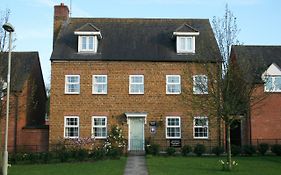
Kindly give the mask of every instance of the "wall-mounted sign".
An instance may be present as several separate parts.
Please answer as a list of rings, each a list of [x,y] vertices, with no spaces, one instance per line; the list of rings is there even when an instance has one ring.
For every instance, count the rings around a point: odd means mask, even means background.
[[[181,147],[181,139],[171,139],[170,142],[170,147]]]
[[[157,133],[156,132],[156,126],[151,126],[150,128],[150,132],[153,134]]]
[[[156,121],[153,121],[149,122],[149,125],[152,126],[156,126]]]

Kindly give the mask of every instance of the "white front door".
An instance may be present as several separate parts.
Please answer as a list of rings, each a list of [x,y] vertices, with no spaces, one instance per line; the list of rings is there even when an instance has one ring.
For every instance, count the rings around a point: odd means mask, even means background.
[[[129,120],[129,135],[128,150],[133,151],[144,151],[144,121],[145,121],[144,117],[131,117],[127,120]]]

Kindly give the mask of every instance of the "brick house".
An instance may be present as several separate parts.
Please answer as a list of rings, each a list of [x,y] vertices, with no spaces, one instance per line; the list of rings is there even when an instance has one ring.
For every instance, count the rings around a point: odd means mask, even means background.
[[[69,18],[68,6],[61,4],[55,7],[54,22],[54,44],[51,59],[51,84],[50,135],[49,144],[56,144],[60,139],[95,138],[96,143],[102,143],[106,138],[112,126],[117,125],[122,128],[124,136],[128,141],[128,150],[144,150],[145,140],[159,144],[163,147],[169,146],[176,143],[193,145],[199,143],[216,146],[221,139],[220,125],[213,109],[205,111],[193,105],[191,101],[195,99],[201,103],[207,103],[209,99],[208,91],[215,90],[208,86],[211,80],[207,75],[206,64],[212,71],[217,72],[216,68],[219,63],[220,55],[209,21],[205,19],[131,19],[109,18]]]
[[[253,68],[250,72],[251,77],[253,77],[255,85],[255,90],[253,91],[251,103],[248,117],[242,120],[241,126],[235,131],[241,135],[236,135],[234,139],[240,140],[241,144],[257,144],[263,142],[271,144],[277,143],[281,143],[281,46],[255,46],[243,45],[241,46],[233,46],[231,53],[231,58],[238,61],[244,60],[248,61]]]
[[[32,151],[44,151],[48,150],[48,128],[45,124],[45,114],[46,94],[39,58],[38,52],[12,52],[11,75],[11,82],[10,105],[9,128],[8,148],[9,152]],[[6,81],[7,73],[8,58],[8,53],[2,53],[0,59],[0,75],[1,81]],[[1,99],[2,107],[1,114],[2,144],[4,144],[6,107],[6,101],[5,90]]]

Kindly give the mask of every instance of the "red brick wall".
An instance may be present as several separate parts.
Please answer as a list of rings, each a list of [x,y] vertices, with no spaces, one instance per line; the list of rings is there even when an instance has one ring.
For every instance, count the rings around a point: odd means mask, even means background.
[[[192,103],[195,98],[205,102],[208,101],[208,95],[198,95],[195,97],[192,93],[192,75],[197,74],[206,74],[206,69],[203,64],[176,62],[125,62],[115,62],[111,61],[105,62],[78,61],[76,62],[52,62],[52,77],[50,121],[50,144],[55,144],[61,138],[63,138],[64,128],[64,116],[69,115],[76,115],[80,117],[80,137],[91,137],[91,117],[94,115],[106,114],[108,118],[108,130],[113,124],[118,124],[123,128],[125,137],[127,138],[128,126],[126,123],[118,123],[118,116],[122,115],[126,112],[147,112],[147,123],[145,126],[145,138],[151,137],[148,123],[151,121],[163,121],[163,125],[158,129],[154,139],[163,140],[160,142],[166,142],[165,135],[165,117],[171,115],[180,115],[182,126],[182,138],[191,140],[190,142],[199,141],[193,139],[193,117],[199,115],[210,115],[201,109],[196,110]],[[92,95],[92,74],[108,74],[108,95]],[[166,95],[166,75],[177,74],[181,75],[182,89],[184,95]],[[64,94],[65,78],[67,74],[76,74],[80,75],[80,95],[68,95]],[[144,95],[129,95],[129,74],[144,74]],[[209,116],[209,140],[216,140],[218,138],[217,127],[217,121],[214,116]]]
[[[13,151],[16,149],[14,145],[19,142],[20,139],[16,133],[16,132],[19,133],[20,132],[22,127],[25,126],[26,122],[27,104],[26,106],[27,92],[27,84],[26,82],[21,93],[13,93],[13,91],[10,95],[10,108],[9,123],[8,142],[8,147],[9,151]],[[4,145],[5,130],[6,124],[6,99],[4,99],[3,105],[2,118],[1,122],[2,126],[2,144]],[[17,117],[17,122],[16,119],[16,115]]]
[[[29,90],[29,85],[27,80],[24,84],[23,89],[20,93],[16,93],[12,92],[10,96],[10,107],[8,139],[8,152],[21,151],[36,151],[35,148],[29,149],[23,148],[32,144],[37,145],[36,148],[41,147],[40,144],[46,146],[41,149],[47,150],[46,145],[48,145],[48,129],[39,129],[27,130],[29,131],[23,129],[27,123],[28,111],[34,111],[33,106],[28,105],[29,97],[30,97]],[[2,135],[2,145],[4,145],[5,130],[6,122],[6,99],[4,99],[2,106],[2,118],[1,123]],[[36,117],[45,117],[39,115]]]
[[[21,132],[20,134],[19,132],[19,137],[21,137],[21,143],[19,143],[19,152],[21,148],[23,151],[34,152],[43,152],[48,151],[49,128],[40,128],[42,129],[36,128],[23,128]]]
[[[281,93],[272,93],[264,92],[264,87],[263,85],[259,85],[256,90],[254,94],[255,97],[258,97],[254,103],[253,107],[251,109],[251,116],[250,120],[251,128],[251,139],[281,139]]]

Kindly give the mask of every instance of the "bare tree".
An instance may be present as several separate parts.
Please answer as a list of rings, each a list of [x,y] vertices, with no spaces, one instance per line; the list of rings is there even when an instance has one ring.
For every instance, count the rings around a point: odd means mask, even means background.
[[[236,45],[239,44],[238,37],[240,30],[237,26],[236,20],[237,20],[233,13],[229,10],[228,5],[226,4],[224,16],[222,18],[214,16],[212,21],[214,33],[218,44],[219,49],[221,53],[222,59],[222,72],[224,76],[227,71],[228,66],[231,47],[232,45]]]
[[[217,115],[218,119],[222,120],[225,126],[226,135],[227,161],[227,167],[224,167],[228,170],[231,170],[233,165],[231,154],[231,144],[230,133],[231,125],[236,121],[241,119],[241,116],[246,117],[250,114],[248,114],[252,100],[256,100],[252,97],[253,92],[255,88],[254,77],[252,76],[253,72],[256,72],[254,65],[247,60],[239,60],[231,59],[230,56],[231,48],[233,44],[239,45],[239,42],[237,38],[240,30],[237,26],[236,18],[226,5],[225,11],[224,18],[214,17],[212,22],[213,24],[213,28],[222,57],[221,66],[219,63],[217,66],[217,72],[221,72],[216,79],[212,78],[216,76],[211,71],[207,71],[210,79],[210,97],[213,98],[214,106],[217,110]],[[262,97],[254,97],[257,98],[264,98]],[[207,70],[211,70],[208,67]]]
[[[214,17],[212,22],[215,35],[222,58],[221,71],[221,78],[218,79],[217,85],[217,89],[216,94],[214,94],[216,106],[218,113],[218,118],[222,119],[225,125],[226,132],[227,154],[227,161],[228,163],[226,169],[231,170],[232,168],[231,151],[230,128],[232,123],[237,120],[239,115],[245,114],[248,104],[248,100],[250,96],[251,92],[251,83],[247,81],[243,75],[249,69],[237,69],[237,66],[233,66],[230,57],[231,46],[234,44],[239,44],[237,38],[240,30],[237,28],[236,18],[226,5],[225,9],[225,13],[222,18],[218,17]],[[219,65],[217,69],[220,69]]]

